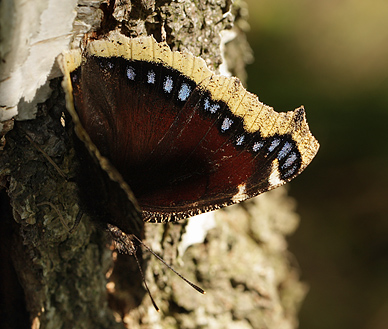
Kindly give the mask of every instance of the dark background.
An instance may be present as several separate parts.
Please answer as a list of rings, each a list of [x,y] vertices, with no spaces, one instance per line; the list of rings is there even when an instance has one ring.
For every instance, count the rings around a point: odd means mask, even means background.
[[[295,254],[301,268],[302,279],[309,284],[310,290],[300,312],[300,329],[362,329],[388,329],[388,73],[388,0],[359,1],[341,0],[312,1],[308,0],[248,0],[251,31],[247,35],[255,54],[255,62],[248,66],[248,89],[257,94],[262,102],[272,106],[278,111],[291,110],[301,105],[305,106],[310,128],[322,146],[317,156],[303,174],[289,185],[290,194],[297,199],[301,222],[299,229],[289,240],[291,251]]]

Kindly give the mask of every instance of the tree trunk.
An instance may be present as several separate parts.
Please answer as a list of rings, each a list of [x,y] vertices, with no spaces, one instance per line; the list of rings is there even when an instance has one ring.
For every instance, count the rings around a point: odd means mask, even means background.
[[[39,92],[31,102],[25,102],[26,97],[18,103],[19,119],[32,119],[36,108],[36,119],[15,121],[13,130],[6,134],[4,150],[0,154],[0,186],[4,187],[0,197],[1,235],[1,306],[0,327],[5,328],[168,328],[297,328],[297,312],[307,288],[298,281],[298,271],[291,265],[285,237],[296,229],[298,218],[294,211],[294,201],[288,197],[285,188],[280,188],[247,202],[180,223],[168,224],[146,224],[146,243],[184,276],[207,291],[206,295],[199,294],[147,252],[142,253],[146,280],[161,312],[155,311],[143,287],[140,274],[132,257],[112,253],[106,233],[96,228],[85,215],[73,235],[65,228],[74,224],[80,209],[74,180],[77,158],[73,151],[70,137],[73,133],[67,120],[64,97],[59,78],[50,78],[42,90],[50,86],[51,94],[43,103]],[[247,12],[244,2],[223,0],[183,0],[179,1],[127,0],[114,6],[114,17],[125,25],[129,36],[152,34],[160,41],[164,38],[173,50],[188,51],[205,59],[211,69],[225,73],[225,66],[220,66],[224,59],[230,72],[245,80],[244,64],[252,58],[244,33]],[[69,33],[79,32],[70,44],[77,46],[83,34],[98,27],[103,15],[96,2],[78,4],[76,21]],[[12,74],[6,60],[2,72],[2,80]],[[10,31],[15,33],[25,25],[17,23],[9,25]],[[56,169],[47,159],[52,160],[61,170]],[[71,10],[66,17],[72,19]],[[57,14],[54,8],[50,15]],[[50,30],[53,26],[41,27]]]

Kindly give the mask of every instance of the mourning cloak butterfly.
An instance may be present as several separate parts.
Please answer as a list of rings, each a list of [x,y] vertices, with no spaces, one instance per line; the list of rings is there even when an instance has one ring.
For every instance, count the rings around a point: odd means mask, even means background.
[[[89,194],[89,198],[105,199],[105,204],[91,210],[106,223],[113,223],[127,233],[137,232],[142,224],[141,220],[130,223],[122,218],[123,211],[135,215],[141,210],[143,221],[156,222],[174,221],[242,201],[284,184],[299,175],[313,159],[320,146],[309,130],[303,107],[286,113],[278,113],[260,102],[256,96],[246,91],[238,79],[216,75],[209,70],[203,60],[190,54],[171,51],[166,42],[158,43],[151,37],[128,38],[117,32],[112,32],[106,39],[89,42],[83,52],[76,50],[63,54],[60,63],[63,70],[68,109],[73,119],[78,137],[86,145],[88,152],[81,153],[84,158],[91,156],[99,162],[101,168],[84,167],[85,176],[91,177],[83,193]],[[120,190],[119,196],[110,193],[114,187]],[[105,174],[106,178],[99,178],[101,169]]]

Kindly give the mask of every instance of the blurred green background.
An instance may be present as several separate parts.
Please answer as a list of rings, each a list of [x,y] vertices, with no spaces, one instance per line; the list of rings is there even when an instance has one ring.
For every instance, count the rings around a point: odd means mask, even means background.
[[[254,51],[255,62],[248,66],[248,89],[257,94],[262,102],[272,106],[278,111],[285,111],[304,105],[311,130],[322,146],[316,158],[303,174],[289,185],[290,194],[297,199],[301,222],[299,229],[289,240],[291,251],[295,254],[300,266],[303,280],[309,284],[310,290],[300,312],[300,329],[384,329],[388,328],[388,51],[388,0],[324,0],[320,1],[304,0],[248,0],[250,23],[249,41]]]

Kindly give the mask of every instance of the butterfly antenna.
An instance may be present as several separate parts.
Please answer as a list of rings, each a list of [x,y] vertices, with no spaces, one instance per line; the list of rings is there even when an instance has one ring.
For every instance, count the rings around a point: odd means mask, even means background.
[[[184,277],[170,266],[170,265],[166,263],[166,261],[157,254],[150,248],[146,245],[135,235],[132,236],[142,245],[154,256],[165,265],[173,272],[192,287],[199,292],[203,294],[206,294],[206,291],[196,285]],[[138,262],[139,265],[139,263],[136,257],[136,261]],[[144,277],[142,273],[143,279],[144,281]],[[148,291],[148,286],[147,289]]]
[[[133,251],[133,256],[134,256],[141,274],[143,282],[145,286],[151,300],[153,305],[157,312],[161,311],[160,310],[157,305],[152,296],[145,279],[144,274],[137,256],[135,251],[134,253]]]

